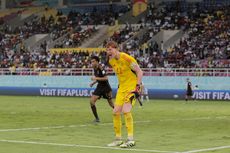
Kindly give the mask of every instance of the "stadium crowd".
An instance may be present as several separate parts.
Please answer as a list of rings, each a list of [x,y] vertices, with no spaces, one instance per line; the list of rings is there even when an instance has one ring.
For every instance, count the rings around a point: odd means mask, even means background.
[[[157,17],[153,11],[147,15],[147,22],[150,22],[157,26],[157,19],[160,19],[161,27],[163,29],[177,29],[181,29],[185,31],[185,37],[182,38],[179,43],[176,44],[167,49],[163,49],[163,50],[159,47],[154,49],[153,53],[151,47],[150,52],[150,58],[143,59],[142,61],[148,61],[143,65],[147,65],[157,67],[164,67],[187,68],[221,68],[230,67],[230,13],[230,7],[228,6],[218,7],[210,9],[205,9],[197,7],[192,7],[186,11],[182,11],[177,5],[171,5],[161,9],[159,13],[159,17]],[[154,64],[148,64],[150,59],[151,63],[156,63]]]
[[[136,58],[142,68],[159,68],[163,67],[170,68],[209,68],[230,67],[230,10],[229,6],[220,7],[209,9],[192,8],[183,12],[177,8],[169,7],[164,7],[158,10],[151,4],[146,17],[143,21],[142,19],[140,26],[133,26],[126,24],[125,28],[114,33],[111,39],[121,44],[123,51],[128,53]],[[52,39],[55,40],[61,36],[66,35],[64,41],[55,43],[55,47],[74,47],[79,46],[84,39],[91,36],[97,30],[95,25],[102,24],[113,24],[119,13],[112,13],[108,12],[103,14],[99,13],[84,14],[84,15],[71,11],[68,15],[63,17],[62,13],[58,12],[57,17],[50,16],[47,20],[45,17],[38,17],[33,19],[29,22],[13,30],[6,24],[1,28],[0,37],[0,68],[18,68],[22,67],[27,68],[84,68],[91,67],[89,57],[93,55],[98,55],[104,64],[106,63],[106,52],[68,52],[51,54],[47,48],[48,43],[45,42],[35,50],[27,50],[24,46],[22,42],[26,39],[35,34],[42,33],[51,33]],[[176,44],[167,49],[163,49],[155,42],[148,41],[157,33],[162,29],[181,29],[185,32],[185,36]],[[93,28],[84,29],[80,26],[84,24],[94,24]],[[143,37],[135,37],[135,34],[139,32],[145,28]],[[20,50],[16,50],[19,44]]]

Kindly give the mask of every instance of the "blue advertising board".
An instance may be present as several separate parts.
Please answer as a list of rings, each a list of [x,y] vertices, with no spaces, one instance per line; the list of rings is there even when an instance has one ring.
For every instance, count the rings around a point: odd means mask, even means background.
[[[18,95],[39,96],[60,96],[83,97],[87,97],[91,96],[94,90],[94,88],[62,88],[34,87],[0,87],[0,95]],[[186,91],[183,89],[150,89],[149,88],[148,93],[150,99],[184,99]],[[195,90],[193,96],[194,99],[207,100],[230,100],[230,90]],[[115,98],[116,90],[116,89],[113,89],[113,95]]]

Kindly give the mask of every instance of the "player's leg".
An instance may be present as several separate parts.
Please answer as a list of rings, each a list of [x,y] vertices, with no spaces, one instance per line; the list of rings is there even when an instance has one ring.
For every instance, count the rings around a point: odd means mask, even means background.
[[[185,101],[188,101],[188,92],[186,92],[185,99]]]
[[[149,97],[147,93],[146,95],[146,99],[149,103]]]
[[[107,145],[111,147],[114,146],[120,146],[123,142],[122,143],[121,129],[122,125],[121,120],[122,104],[122,93],[118,92],[116,96],[115,107],[114,105],[113,114],[113,120],[114,128],[115,136],[115,140],[111,143]]]
[[[109,91],[106,95],[107,100],[110,106],[110,107],[114,108],[114,104],[112,98],[112,91]]]
[[[148,90],[149,89],[145,89],[145,92],[146,100],[149,101]]]
[[[119,146],[125,148],[134,146],[135,144],[134,138],[133,135],[134,128],[133,125],[133,121],[132,112],[131,114],[132,107],[135,103],[135,100],[134,95],[131,95],[130,97],[129,95],[125,102],[123,106],[122,111],[124,114],[125,120],[128,136],[127,141],[121,145]]]
[[[144,95],[142,94],[141,94],[141,99],[142,103],[144,99]]]
[[[121,129],[122,125],[121,120],[121,113],[122,107],[117,105],[115,105],[113,112],[113,120],[114,128],[115,136],[115,140],[111,143],[107,145],[111,147],[115,146],[119,146],[123,143],[121,133]]]
[[[187,93],[186,101],[193,99],[192,98],[192,90],[188,90]]]
[[[97,113],[97,109],[95,103],[96,105],[96,102],[100,97],[96,95],[92,95],[90,99],[90,103],[91,109],[95,118],[94,122],[95,121],[96,122],[100,122],[100,120]]]
[[[191,94],[189,97],[189,100],[194,100]]]

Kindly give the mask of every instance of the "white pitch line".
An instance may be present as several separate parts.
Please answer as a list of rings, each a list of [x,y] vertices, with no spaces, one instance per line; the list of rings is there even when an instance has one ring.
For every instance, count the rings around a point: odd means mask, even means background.
[[[230,148],[230,146],[219,146],[221,147],[217,147],[202,149],[194,150],[182,152],[180,153],[195,153],[208,151],[212,151],[217,150],[226,149]]]
[[[56,126],[42,127],[28,128],[12,129],[0,129],[0,132],[5,132],[20,131],[24,131],[35,130],[39,130],[54,129],[68,128],[83,127],[91,126],[96,125],[94,124],[84,124],[80,125],[76,125],[60,126]],[[95,124],[97,125],[102,126],[113,125],[113,123],[99,123],[99,124]],[[149,123],[152,121],[135,121],[134,123],[136,124],[143,123]]]
[[[179,152],[169,151],[153,150],[141,149],[127,148],[126,150],[126,148],[110,147],[97,146],[85,145],[71,144],[67,144],[51,143],[42,142],[26,141],[10,140],[0,140],[0,142],[13,143],[26,144],[43,145],[59,146],[70,147],[88,148],[99,149],[117,150],[133,151],[140,152],[147,152],[164,153],[177,153]]]

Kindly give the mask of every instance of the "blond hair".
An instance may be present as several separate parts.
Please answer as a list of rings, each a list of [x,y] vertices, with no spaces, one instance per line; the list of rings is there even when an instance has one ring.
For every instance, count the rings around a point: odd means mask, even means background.
[[[107,43],[105,47],[108,48],[110,47],[115,48],[119,48],[119,45],[114,41],[111,41],[107,42]]]

